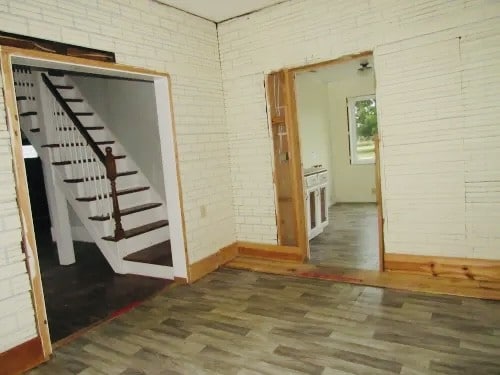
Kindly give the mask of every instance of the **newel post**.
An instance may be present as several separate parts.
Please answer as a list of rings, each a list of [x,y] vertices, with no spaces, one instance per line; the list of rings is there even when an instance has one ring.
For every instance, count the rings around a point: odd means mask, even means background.
[[[121,222],[121,218],[116,187],[116,180],[117,176],[116,163],[115,159],[112,153],[112,147],[106,147],[105,164],[107,177],[110,181],[111,188],[111,192],[113,207],[113,215],[115,222],[115,229],[114,234],[115,240],[120,240],[125,237],[125,233]]]

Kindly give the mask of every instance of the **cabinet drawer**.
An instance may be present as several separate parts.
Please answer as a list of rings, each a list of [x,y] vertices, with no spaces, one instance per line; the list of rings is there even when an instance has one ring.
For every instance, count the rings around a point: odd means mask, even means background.
[[[327,183],[328,181],[328,174],[327,172],[323,172],[318,174],[318,183],[320,184]]]
[[[318,175],[316,174],[308,176],[305,179],[306,185],[308,188],[311,187],[316,186],[318,183]]]

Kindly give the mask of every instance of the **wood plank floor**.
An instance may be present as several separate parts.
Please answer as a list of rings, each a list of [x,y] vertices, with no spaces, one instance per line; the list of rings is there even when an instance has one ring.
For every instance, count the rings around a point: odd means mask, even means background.
[[[362,269],[377,270],[379,266],[377,212],[377,207],[375,203],[343,203],[329,207],[329,224],[322,233],[310,241],[310,263],[320,265]]]
[[[96,328],[56,351],[52,360],[31,372],[35,374],[323,374],[500,374],[500,302],[405,292],[321,280],[281,276],[227,269],[223,269],[207,276],[192,286],[177,286],[161,293],[134,310]]]

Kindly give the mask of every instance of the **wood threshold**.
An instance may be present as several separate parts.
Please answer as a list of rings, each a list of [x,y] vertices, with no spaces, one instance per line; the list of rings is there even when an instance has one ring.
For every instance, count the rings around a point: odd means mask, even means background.
[[[414,274],[390,272],[382,272],[375,270],[369,270],[351,269],[336,267],[319,266],[311,264],[300,264],[289,262],[265,259],[259,259],[240,255],[225,265],[224,267],[272,274],[321,279],[339,282],[383,288],[388,288],[434,294],[441,294],[493,300],[500,300],[500,281],[483,281],[467,279],[457,279]]]

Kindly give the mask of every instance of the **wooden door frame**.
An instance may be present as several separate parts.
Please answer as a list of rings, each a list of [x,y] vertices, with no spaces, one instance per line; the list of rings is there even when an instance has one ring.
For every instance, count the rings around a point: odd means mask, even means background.
[[[289,121],[289,146],[291,151],[292,159],[291,157],[292,168],[294,172],[291,177],[291,183],[295,189],[297,199],[294,206],[298,216],[297,244],[304,259],[308,257],[309,242],[307,232],[305,225],[305,211],[304,202],[299,198],[304,196],[304,183],[302,174],[302,163],[300,145],[299,125],[298,120],[295,86],[295,74],[327,66],[335,65],[347,62],[364,57],[368,57],[373,56],[373,51],[365,51],[360,53],[347,55],[331,60],[291,68],[287,68],[272,72],[266,75],[266,83],[271,75],[280,72],[285,73],[285,96],[288,98],[287,103],[287,113]],[[375,181],[378,223],[379,271],[384,272],[384,254],[385,256],[383,206],[381,184],[380,135],[375,138]],[[274,204],[279,205],[279,201],[276,199]],[[280,234],[278,230],[278,239]]]
[[[14,87],[12,63],[12,59],[17,57],[45,61],[49,63],[60,63],[106,70],[115,72],[140,74],[163,79],[167,84],[169,104],[168,108],[172,129],[173,152],[176,166],[178,195],[180,200],[180,212],[186,271],[186,276],[189,266],[189,260],[187,252],[187,242],[182,191],[179,168],[179,162],[173,108],[171,80],[169,74],[143,68],[133,67],[112,62],[100,61],[86,58],[63,55],[22,48],[0,45],[0,64],[3,83],[5,106],[8,132],[10,136],[14,178],[19,212],[21,219],[22,238],[26,253],[26,262],[31,286],[37,331],[40,338],[43,351],[44,361],[48,360],[53,350],[48,327],[35,235],[29,196],[27,180],[22,149],[21,131]]]

